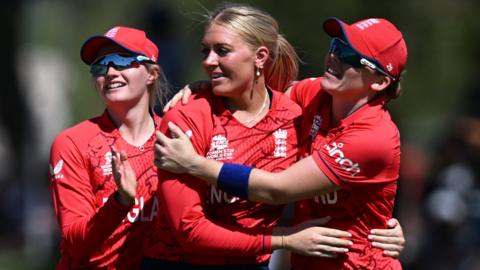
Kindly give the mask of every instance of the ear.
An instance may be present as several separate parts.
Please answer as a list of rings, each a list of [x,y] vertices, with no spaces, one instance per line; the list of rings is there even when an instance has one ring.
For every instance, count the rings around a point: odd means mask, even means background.
[[[378,78],[371,83],[371,89],[378,92],[385,90],[389,85],[393,82],[392,79],[386,76],[379,76]]]
[[[148,73],[147,78],[147,85],[151,85],[152,84],[157,80],[159,76],[160,68],[157,64],[152,64],[148,67],[147,68]]]
[[[264,68],[265,64],[267,61],[269,57],[269,52],[268,48],[264,46],[260,46],[256,51],[255,54],[255,65],[261,68]]]

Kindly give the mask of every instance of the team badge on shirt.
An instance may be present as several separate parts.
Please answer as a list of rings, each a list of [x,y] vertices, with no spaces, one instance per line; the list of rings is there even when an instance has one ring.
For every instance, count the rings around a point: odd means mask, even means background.
[[[101,165],[102,173],[104,176],[113,174],[112,173],[112,153],[109,151],[105,153],[104,158],[105,162],[104,165]]]
[[[207,154],[206,156],[208,159],[217,160],[229,160],[233,159],[233,157],[234,149],[228,147],[229,142],[227,138],[225,136],[221,135],[216,135],[212,137],[210,149]]]
[[[275,147],[273,155],[276,157],[286,157],[287,155],[287,139],[288,131],[283,129],[277,129],[273,134],[275,138]]]

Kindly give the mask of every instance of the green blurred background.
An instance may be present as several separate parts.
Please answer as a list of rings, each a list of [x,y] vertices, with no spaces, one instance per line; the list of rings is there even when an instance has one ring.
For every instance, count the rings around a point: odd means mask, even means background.
[[[402,97],[390,104],[392,114],[402,133],[402,168],[395,216],[400,219],[408,240],[401,259],[405,269],[480,269],[480,194],[479,190],[480,110],[477,105],[480,95],[477,79],[480,74],[477,65],[480,61],[480,2],[472,0],[424,0],[383,1],[339,0],[334,1],[308,0],[259,0],[241,1],[266,10],[278,20],[281,31],[294,46],[304,62],[299,78],[321,75],[323,67],[323,59],[330,40],[322,29],[322,21],[330,15],[350,23],[369,17],[383,17],[392,21],[403,33],[409,49],[407,71],[403,79]],[[56,134],[68,126],[101,113],[103,107],[93,88],[88,69],[78,57],[82,42],[91,35],[103,33],[114,25],[124,25],[144,29],[160,48],[160,61],[169,80],[176,89],[189,82],[205,78],[200,65],[200,41],[203,29],[202,15],[221,1],[177,0],[139,0],[135,1],[103,0],[66,1],[54,0],[4,0],[0,3],[3,32],[1,46],[3,55],[0,117],[0,269],[53,269],[58,257],[58,228],[52,212],[48,179],[48,157],[50,144]]]

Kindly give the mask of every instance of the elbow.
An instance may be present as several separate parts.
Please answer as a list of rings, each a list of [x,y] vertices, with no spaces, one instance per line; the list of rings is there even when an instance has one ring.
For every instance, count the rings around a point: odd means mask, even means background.
[[[259,193],[257,198],[249,198],[252,200],[272,205],[281,205],[287,203],[287,195],[285,191],[280,187],[278,185],[274,185],[269,188]]]

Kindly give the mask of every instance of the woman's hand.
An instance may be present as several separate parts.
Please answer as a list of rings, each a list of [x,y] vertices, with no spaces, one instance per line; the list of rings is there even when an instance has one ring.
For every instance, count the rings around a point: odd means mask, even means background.
[[[180,101],[184,105],[188,103],[188,100],[192,93],[195,93],[205,89],[210,89],[211,87],[210,81],[202,80],[204,81],[197,81],[192,83],[185,86],[174,95],[174,97],[164,106],[163,111],[165,113],[172,108]]]
[[[137,186],[137,179],[135,173],[128,160],[128,157],[125,151],[117,152],[114,146],[111,147],[112,159],[112,172],[117,188],[118,193],[117,200],[123,205],[132,205],[135,203],[135,199]]]
[[[160,132],[156,131],[157,140],[155,144],[155,157],[154,164],[160,169],[169,171],[173,173],[190,173],[196,162],[200,158],[194,149],[187,135],[177,126],[169,121],[168,126],[173,138],[169,138]]]
[[[350,240],[344,239],[351,237],[350,233],[343,231],[319,226],[323,225],[331,219],[328,217],[326,218],[311,220],[283,230],[285,234],[283,237],[283,247],[299,254],[310,256],[316,256],[328,258],[336,258],[340,254],[348,253],[348,248],[353,244]]]
[[[372,246],[383,249],[383,254],[397,259],[404,248],[405,244],[405,240],[402,228],[398,220],[392,217],[387,223],[388,229],[375,229],[371,230],[371,235],[368,236],[369,240],[372,241]]]

